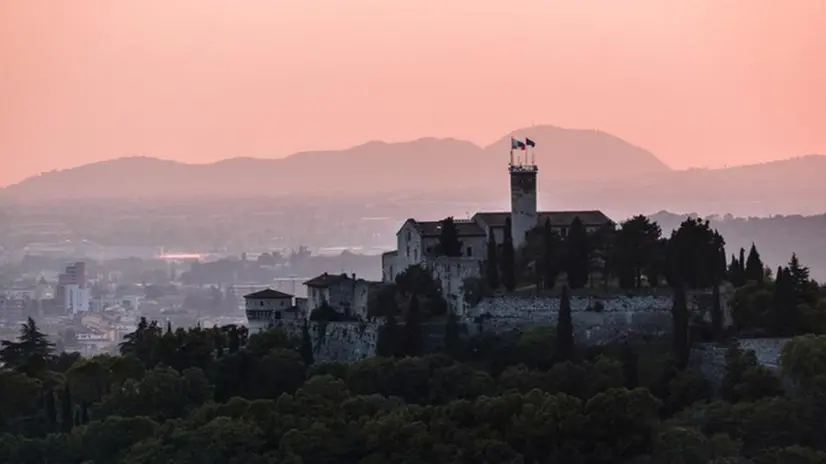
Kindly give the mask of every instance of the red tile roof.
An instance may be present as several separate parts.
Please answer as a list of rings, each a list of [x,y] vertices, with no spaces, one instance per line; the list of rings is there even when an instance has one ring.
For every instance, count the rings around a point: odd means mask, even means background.
[[[316,277],[305,282],[304,283],[305,286],[312,287],[322,288],[330,286],[336,284],[345,280],[349,280],[351,278],[346,274],[332,274],[324,273]]]
[[[459,237],[484,236],[486,235],[484,231],[475,221],[469,220],[453,220]],[[441,229],[442,225],[441,221],[414,221],[414,224],[422,237],[438,237],[441,233]]]
[[[538,213],[538,225],[543,225],[547,219],[550,219],[551,225],[555,227],[561,227],[570,226],[578,216],[585,226],[601,226],[612,221],[602,211],[594,210],[592,211],[547,211]],[[504,227],[507,218],[510,217],[511,212],[481,212],[474,215],[474,218],[490,227]]]
[[[269,288],[253,293],[244,296],[245,299],[292,299],[293,295],[288,294]]]

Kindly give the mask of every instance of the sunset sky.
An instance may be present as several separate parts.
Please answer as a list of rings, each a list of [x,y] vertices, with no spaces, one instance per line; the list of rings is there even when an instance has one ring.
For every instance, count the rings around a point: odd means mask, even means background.
[[[648,149],[673,168],[733,165],[826,152],[826,0],[440,0],[80,0],[76,1],[2,0],[0,12],[0,186],[40,172],[123,156],[144,155],[196,163],[241,156],[278,158],[302,150],[344,148],[371,140],[403,141],[427,136],[465,138],[483,146],[518,128],[538,124],[601,129]]]

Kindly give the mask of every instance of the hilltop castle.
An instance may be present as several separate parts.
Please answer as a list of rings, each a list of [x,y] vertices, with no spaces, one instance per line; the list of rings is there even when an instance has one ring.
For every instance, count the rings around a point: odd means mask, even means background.
[[[441,221],[420,221],[411,218],[405,221],[397,233],[397,250],[382,254],[382,282],[387,283],[394,282],[397,276],[413,265],[419,265],[428,270],[440,284],[447,303],[458,315],[465,315],[468,309],[464,296],[464,279],[482,276],[482,264],[487,259],[486,246],[491,234],[498,245],[503,244],[506,221],[510,218],[514,248],[525,243],[527,233],[539,225],[549,221],[552,228],[562,237],[566,237],[571,225],[577,216],[590,232],[612,222],[602,211],[537,211],[537,180],[538,168],[526,148],[536,145],[528,140],[527,144],[513,138],[510,162],[508,168],[510,178],[511,212],[478,212],[471,219],[454,221],[462,248],[462,256],[447,257],[437,252],[442,225]],[[337,275],[325,273],[304,283],[308,290],[308,298],[296,298],[292,295],[268,289],[245,296],[248,324],[252,332],[260,331],[281,320],[302,320],[324,305],[343,315],[366,318],[369,293],[376,283],[344,274]],[[521,155],[514,158],[514,151]]]
[[[450,305],[461,314],[467,309],[464,302],[462,285],[466,278],[481,276],[482,264],[486,258],[486,244],[492,234],[497,244],[503,244],[506,219],[510,218],[514,248],[523,244],[529,231],[549,220],[552,227],[563,239],[577,216],[590,232],[612,221],[600,211],[537,211],[537,180],[538,170],[533,157],[528,154],[527,147],[534,147],[534,143],[528,139],[526,143],[512,138],[510,161],[508,167],[510,179],[511,207],[510,212],[478,212],[471,219],[454,221],[463,248],[461,257],[446,257],[436,253],[441,231],[441,221],[421,221],[411,218],[405,221],[397,233],[397,249],[382,255],[382,273],[384,282],[391,282],[411,265],[419,265],[429,270],[441,284],[444,295]],[[521,155],[514,158],[514,151]]]

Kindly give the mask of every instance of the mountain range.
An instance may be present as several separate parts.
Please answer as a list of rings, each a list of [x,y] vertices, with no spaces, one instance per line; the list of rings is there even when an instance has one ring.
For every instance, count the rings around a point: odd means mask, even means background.
[[[540,126],[514,131],[486,148],[464,140],[427,138],[401,143],[370,142],[344,150],[304,152],[277,159],[233,158],[210,164],[189,164],[146,157],[122,158],[41,174],[0,190],[0,199],[33,201],[74,198],[160,198],[212,195],[366,195],[394,193],[478,196],[483,199],[508,198],[507,167],[511,135],[536,141],[534,154],[518,151],[517,156],[534,156],[539,169],[540,205],[547,209],[599,208],[619,213],[646,212],[662,210],[743,215],[814,214],[826,211],[826,155],[812,155],[761,164],[718,169],[673,170],[648,151],[602,131],[564,129],[551,126]]]

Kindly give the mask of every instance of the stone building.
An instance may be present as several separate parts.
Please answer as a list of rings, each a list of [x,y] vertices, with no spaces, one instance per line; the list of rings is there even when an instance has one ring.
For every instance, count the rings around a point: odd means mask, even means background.
[[[303,283],[307,288],[306,313],[308,318],[314,309],[320,308],[324,303],[337,312],[345,316],[366,318],[369,292],[371,287],[376,283],[359,278],[354,275],[324,273]]]
[[[245,310],[248,322],[247,326],[251,334],[266,330],[277,321],[288,318],[298,318],[297,310],[293,304],[293,296],[282,292],[268,288],[244,296],[245,302]]]
[[[575,211],[537,211],[537,166],[526,159],[514,162],[512,155],[509,169],[511,195],[511,212],[480,212],[466,220],[454,220],[459,239],[462,243],[462,257],[439,256],[437,247],[441,230],[441,221],[421,221],[411,218],[406,220],[397,233],[397,250],[382,254],[382,273],[384,282],[393,282],[397,276],[413,265],[420,265],[429,270],[442,285],[442,290],[451,307],[461,313],[466,309],[463,300],[463,281],[469,277],[481,277],[483,263],[486,259],[488,237],[492,234],[497,244],[502,244],[504,240],[504,230],[507,219],[511,219],[513,243],[516,248],[525,242],[526,233],[549,220],[552,228],[563,238],[567,236],[569,228],[577,217],[582,221],[589,232],[613,222],[599,210]]]

